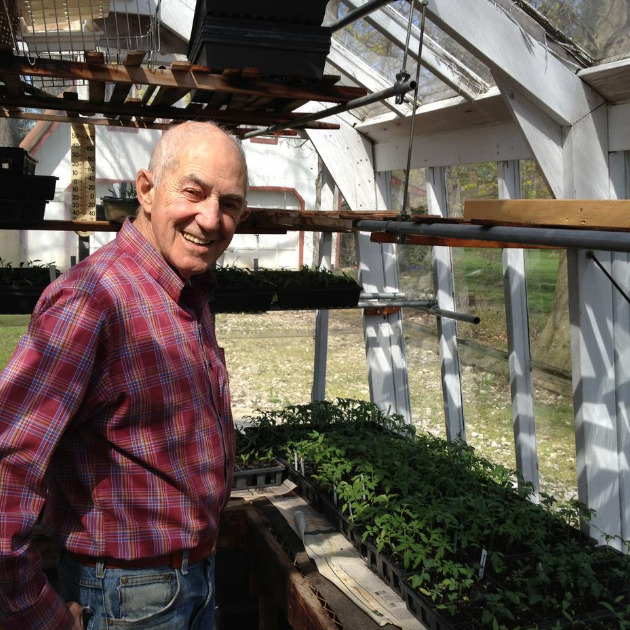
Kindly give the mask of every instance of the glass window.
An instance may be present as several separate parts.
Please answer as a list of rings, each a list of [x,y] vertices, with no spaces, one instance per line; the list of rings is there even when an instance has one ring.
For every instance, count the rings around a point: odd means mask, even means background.
[[[622,0],[599,0],[595,1],[575,0],[527,0],[527,3],[543,15],[551,24],[597,60],[630,54],[630,5]]]

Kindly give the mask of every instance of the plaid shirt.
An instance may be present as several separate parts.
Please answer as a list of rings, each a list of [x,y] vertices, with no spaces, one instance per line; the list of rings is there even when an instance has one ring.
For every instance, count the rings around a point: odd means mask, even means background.
[[[230,410],[228,380],[221,349],[217,346],[204,278],[197,277],[187,286],[128,220],[115,240],[50,284],[35,309],[28,330],[0,378],[0,625],[4,630],[61,629],[68,618],[64,605],[45,579],[37,550],[30,544],[31,530],[41,512],[44,528],[66,548],[74,553],[130,559],[160,555],[192,547],[217,534],[219,513],[229,496],[234,455],[234,432]]]

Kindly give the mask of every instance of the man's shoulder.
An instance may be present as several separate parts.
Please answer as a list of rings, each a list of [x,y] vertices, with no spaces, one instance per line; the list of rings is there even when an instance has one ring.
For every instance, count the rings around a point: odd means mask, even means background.
[[[51,289],[62,291],[75,291],[87,293],[95,296],[102,293],[114,293],[128,282],[135,282],[136,276],[140,271],[130,256],[121,249],[114,240],[101,248],[65,272],[56,280]]]

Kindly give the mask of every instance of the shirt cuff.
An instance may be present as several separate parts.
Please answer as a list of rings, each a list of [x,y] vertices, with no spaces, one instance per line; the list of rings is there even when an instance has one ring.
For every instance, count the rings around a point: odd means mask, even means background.
[[[46,582],[35,605],[27,609],[8,616],[0,611],[0,629],[5,630],[48,630],[63,630],[68,622],[70,614],[64,603],[50,584]]]

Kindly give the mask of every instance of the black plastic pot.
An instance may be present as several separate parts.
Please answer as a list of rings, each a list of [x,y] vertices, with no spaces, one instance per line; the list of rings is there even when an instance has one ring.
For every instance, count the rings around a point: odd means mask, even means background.
[[[136,215],[138,208],[138,201],[136,197],[128,198],[121,198],[110,196],[104,196],[102,199],[103,211],[105,219],[111,221],[119,223],[123,223],[127,217],[132,217]]]

